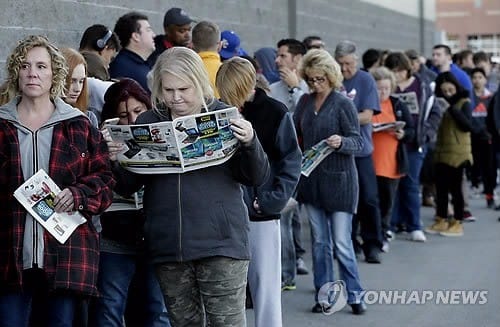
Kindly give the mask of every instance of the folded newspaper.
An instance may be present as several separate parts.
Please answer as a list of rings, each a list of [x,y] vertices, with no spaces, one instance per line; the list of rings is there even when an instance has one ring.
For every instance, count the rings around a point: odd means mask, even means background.
[[[326,142],[326,140],[322,140],[309,149],[304,152],[302,156],[301,174],[308,177],[310,174],[322,161],[325,158],[334,151]]]
[[[409,112],[414,115],[418,115],[420,110],[419,111],[419,106],[417,97],[416,92],[411,91],[413,92],[400,93],[396,93],[390,94],[393,96],[397,98],[403,102],[406,105]]]
[[[373,128],[373,132],[376,132],[390,130],[395,131],[404,128],[405,124],[405,122],[403,121],[394,121],[396,122],[380,123],[376,123],[372,124]]]
[[[126,144],[125,149],[117,155],[117,159],[124,168],[130,171],[141,174],[156,174],[181,173],[220,164],[230,159],[239,146],[239,142],[233,134],[230,125],[230,119],[238,119],[240,115],[236,107],[226,109],[181,117],[170,121],[148,124],[126,125],[110,125],[106,126],[113,141]]]
[[[88,221],[77,211],[58,213],[54,209],[54,199],[61,190],[43,169],[42,169],[22,184],[14,193],[14,197],[25,207],[29,214],[49,232],[54,238],[62,244],[64,244],[78,226]]]

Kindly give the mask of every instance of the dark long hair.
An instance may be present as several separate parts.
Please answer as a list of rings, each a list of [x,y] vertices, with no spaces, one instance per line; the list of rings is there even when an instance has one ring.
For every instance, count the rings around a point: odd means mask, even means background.
[[[124,78],[119,81],[111,85],[107,90],[104,96],[104,101],[105,101],[101,115],[102,121],[113,118],[117,117],[117,113],[118,107],[121,102],[126,101],[131,97],[145,104],[148,110],[152,109],[151,99],[147,92],[143,89],[139,83],[132,79],[128,78]]]
[[[453,74],[449,71],[441,73],[437,76],[435,82],[436,84],[435,89],[435,93],[436,97],[440,97],[444,98],[452,105],[456,103],[459,99],[464,98],[469,98],[469,91],[464,88]],[[455,95],[450,98],[445,97],[441,89],[442,84],[447,83],[445,82],[451,83],[455,86],[457,91]]]

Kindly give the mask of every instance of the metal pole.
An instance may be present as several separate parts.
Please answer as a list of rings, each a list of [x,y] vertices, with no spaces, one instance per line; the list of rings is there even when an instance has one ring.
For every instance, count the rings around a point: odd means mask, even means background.
[[[424,0],[419,0],[419,29],[420,49],[420,54],[424,55],[425,53],[425,19],[424,4]]]
[[[288,27],[289,37],[292,38],[296,38],[297,36],[297,1],[295,0],[288,0]]]

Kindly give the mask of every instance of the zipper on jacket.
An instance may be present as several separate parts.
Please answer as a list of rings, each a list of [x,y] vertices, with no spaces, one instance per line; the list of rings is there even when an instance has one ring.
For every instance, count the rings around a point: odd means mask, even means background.
[[[178,174],[178,207],[179,217],[178,215],[179,221],[179,239],[178,243],[179,249],[179,260],[182,261],[182,215],[181,196],[181,176],[182,175]]]
[[[37,222],[35,218],[32,218],[33,238],[32,243],[33,241],[32,247],[33,253],[32,264],[33,268],[38,268],[38,238],[42,237],[42,242],[44,243],[43,237],[45,236],[43,230],[40,236],[38,232],[38,227],[39,223]],[[32,173],[33,175],[39,170],[38,159],[38,148],[37,143],[38,133],[43,130],[51,127],[57,124],[59,122],[55,122],[48,125],[43,126],[36,131],[32,131],[28,129],[32,135],[33,149],[33,156],[32,163],[33,169]]]
[[[38,267],[38,237],[39,239],[38,230],[38,223],[35,218],[32,218],[33,238],[32,242],[33,242],[32,246],[33,250],[32,265],[33,269]],[[37,142],[37,131],[36,131],[32,133],[33,151],[32,156],[33,164],[32,162],[33,169],[32,174],[35,174],[38,170],[38,165]]]

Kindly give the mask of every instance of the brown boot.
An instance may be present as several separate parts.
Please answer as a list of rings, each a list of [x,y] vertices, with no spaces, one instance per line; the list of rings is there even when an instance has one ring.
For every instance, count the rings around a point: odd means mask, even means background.
[[[448,225],[448,220],[444,218],[436,216],[435,222],[430,226],[425,229],[425,232],[431,234],[437,234],[444,231],[448,230],[449,224]]]
[[[461,222],[457,220],[453,219],[452,219],[449,224],[449,225],[448,229],[439,233],[440,235],[445,236],[454,237],[463,236],[464,232],[463,226]]]

